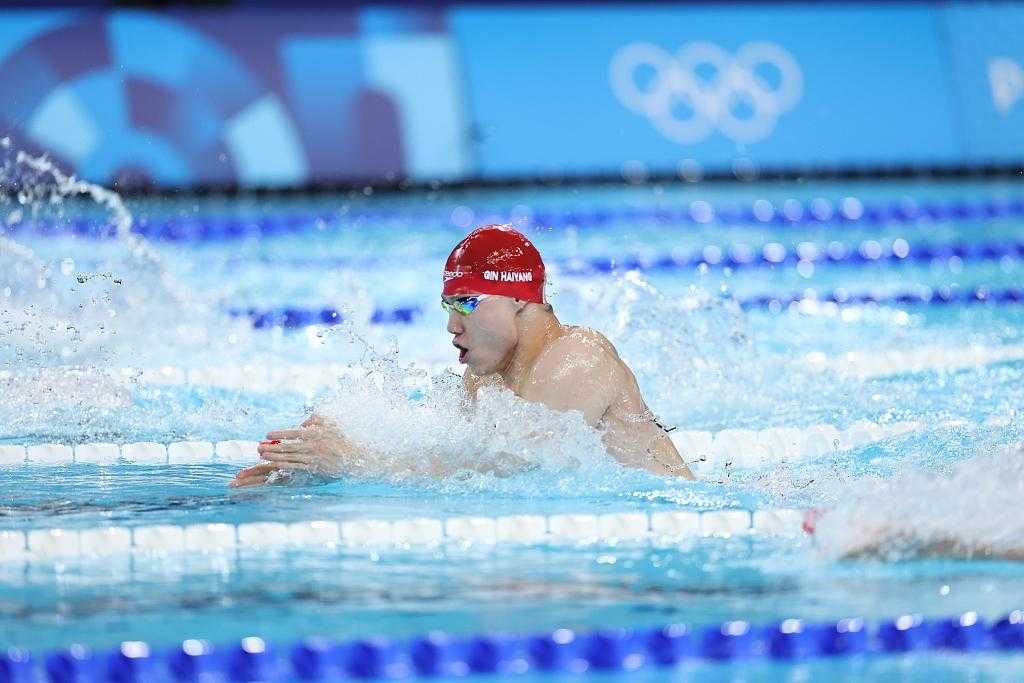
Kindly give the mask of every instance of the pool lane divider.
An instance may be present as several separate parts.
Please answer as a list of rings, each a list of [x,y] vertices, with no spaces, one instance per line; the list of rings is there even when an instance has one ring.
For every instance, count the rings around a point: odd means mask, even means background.
[[[279,393],[283,392],[312,393],[335,386],[342,377],[359,379],[367,375],[365,368],[338,363],[262,364],[224,365],[201,368],[184,368],[173,366],[146,369],[125,367],[112,371],[115,378],[126,378],[145,386],[191,386],[255,392]],[[1024,360],[1024,345],[989,346],[970,345],[955,347],[931,346],[915,348],[865,351],[854,350],[832,356],[818,350],[809,352],[795,362],[801,367],[815,372],[867,379],[926,372],[948,372],[1000,363]],[[463,370],[460,365],[439,363],[418,366],[432,377],[449,371],[460,376]],[[14,373],[0,371],[0,381],[12,377]]]
[[[861,419],[842,429],[825,423],[803,427],[772,427],[761,429],[727,429],[716,431],[674,429],[669,435],[683,458],[697,474],[713,473],[722,468],[755,468],[782,462],[797,462],[842,452],[919,431],[924,425],[910,421],[881,423]],[[76,464],[103,465],[191,465],[214,464],[249,465],[258,461],[257,440],[204,441],[194,440],[166,443],[153,442],[115,443],[84,443],[73,445],[55,443],[13,444],[0,445],[0,473],[6,467],[31,466],[55,467]]]
[[[598,228],[618,223],[692,226],[737,225],[787,227],[890,225],[904,225],[1012,219],[1024,216],[1024,198],[940,201],[918,201],[905,199],[889,202],[864,201],[852,196],[834,202],[820,197],[806,202],[790,199],[777,203],[762,198],[745,205],[731,204],[715,205],[698,199],[685,205],[637,206],[603,206],[556,208],[517,211],[500,208],[478,207],[456,217],[455,207],[441,211],[346,206],[342,209],[271,214],[140,218],[133,225],[133,233],[146,238],[177,242],[199,242],[262,238],[323,231],[326,226],[336,226],[341,229],[399,223],[404,227],[429,225],[434,228],[468,228],[477,224],[509,222],[520,228]],[[41,219],[16,222],[3,227],[7,234],[66,235],[97,238],[113,238],[113,231],[105,220],[82,217],[61,221]]]
[[[985,652],[1019,655],[1024,648],[1024,612],[1015,610],[989,623],[974,611],[932,620],[913,613],[874,622],[855,617],[816,622],[789,618],[763,625],[739,620],[695,628],[679,623],[646,628],[582,630],[558,629],[525,635],[485,632],[461,637],[435,633],[407,639],[363,638],[348,640],[309,638],[279,644],[253,635],[222,645],[192,638],[170,647],[158,648],[141,641],[128,641],[109,649],[92,650],[78,645],[41,654],[38,659],[28,650],[12,648],[0,653],[0,673],[5,681],[130,683],[153,680],[188,681],[311,681],[423,679],[552,674],[568,675],[650,673],[682,665],[704,665],[764,661],[782,665],[846,657],[918,654],[973,654]],[[870,664],[861,663],[858,676],[870,675]]]
[[[440,548],[492,549],[515,546],[593,546],[612,547],[624,544],[668,545],[705,537],[803,536],[803,510],[772,508],[755,510],[729,509],[706,511],[675,510],[597,514],[577,513],[547,515],[465,516],[392,519],[313,520],[296,522],[206,523],[185,525],[115,526],[82,529],[52,528],[0,531],[0,564],[65,562],[76,559],[91,560],[125,555],[144,556],[186,555],[192,558],[208,555],[224,556],[249,551],[406,550]]]
[[[790,248],[774,240],[756,248],[746,243],[735,243],[730,246],[708,244],[699,249],[678,248],[671,253],[601,257],[577,257],[549,259],[546,263],[548,271],[557,275],[580,276],[630,271],[652,272],[670,270],[690,270],[702,267],[742,270],[791,265],[832,265],[839,264],[860,265],[874,263],[944,263],[954,258],[966,262],[1024,258],[1024,242],[1010,242],[935,244],[926,243],[910,245],[903,237],[887,242],[867,238],[853,247],[835,240],[821,246],[808,240]],[[232,268],[247,265],[276,268],[314,269],[361,268],[380,269],[380,263],[372,260],[337,257],[310,256],[306,257],[234,257],[216,262]]]
[[[918,348],[863,351],[855,350],[832,356],[819,351],[806,353],[803,360],[807,367],[818,372],[828,372],[843,376],[868,379],[926,372],[948,372],[1000,363],[1024,360],[1024,346],[1016,345],[994,346],[970,345],[958,347],[931,346]]]
[[[557,274],[579,276],[628,271],[655,272],[669,270],[692,270],[702,266],[742,270],[801,264],[814,265],[842,264],[859,265],[875,263],[929,263],[957,258],[961,261],[983,261],[1024,258],[1024,242],[1013,242],[941,245],[916,245],[912,248],[901,238],[892,245],[885,245],[875,240],[865,240],[853,249],[835,240],[821,249],[812,243],[806,243],[791,251],[778,242],[770,242],[757,249],[745,244],[734,244],[730,249],[708,244],[697,253],[646,257],[632,256],[611,258],[599,257],[554,260],[552,264]]]
[[[943,286],[936,288],[922,288],[895,293],[873,292],[851,292],[843,288],[811,295],[803,292],[786,295],[768,294],[734,299],[743,310],[766,310],[775,314],[790,309],[811,313],[829,306],[862,306],[867,305],[908,306],[1017,305],[1024,303],[1024,287],[990,287],[956,288]],[[235,317],[248,317],[255,328],[303,328],[315,325],[337,325],[346,318],[343,312],[333,308],[307,308],[296,306],[267,309],[252,307],[234,307],[227,310],[228,314]],[[376,308],[368,321],[373,324],[411,324],[423,316],[423,308],[416,306],[407,306],[391,309]]]

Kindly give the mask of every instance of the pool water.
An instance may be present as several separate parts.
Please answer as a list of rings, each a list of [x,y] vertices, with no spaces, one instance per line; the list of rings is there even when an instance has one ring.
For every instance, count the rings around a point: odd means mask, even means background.
[[[1024,533],[1019,512],[1024,381],[1024,308],[1011,297],[980,303],[893,301],[906,292],[1019,291],[1024,279],[1024,215],[958,211],[964,204],[1005,206],[1022,196],[1016,182],[870,182],[542,188],[375,196],[369,193],[280,198],[137,199],[127,203],[155,256],[134,252],[103,226],[107,214],[79,198],[9,219],[1,262],[0,445],[251,441],[320,411],[390,457],[432,456],[470,463],[511,449],[536,467],[506,478],[465,472],[440,482],[414,473],[232,490],[226,486],[239,464],[25,463],[0,467],[0,531],[176,525],[691,511],[834,508],[843,516],[824,539],[797,534],[693,537],[673,543],[629,542],[316,546],[0,560],[0,643],[41,651],[74,643],[106,648],[128,639],[166,646],[190,637],[225,642],[254,634],[284,644],[308,635],[399,637],[440,630],[458,634],[713,623],[729,620],[888,618],[907,613],[944,617],[971,610],[993,620],[1024,603],[1022,565],[983,556],[929,559],[894,544],[869,557],[840,558],[860,524],[899,524],[968,545],[996,546]],[[455,412],[459,371],[438,299],[441,266],[453,244],[478,223],[513,221],[532,237],[550,265],[549,298],[561,320],[602,330],[635,372],[648,403],[663,421],[685,432],[913,424],[913,429],[802,459],[739,452],[693,464],[700,482],[665,479],[614,465],[580,422],[496,395],[474,417]],[[1024,671],[1021,656],[944,654],[809,664],[691,667],[679,675],[753,679],[831,676],[1019,680]],[[338,310],[341,325],[283,326],[272,316],[254,328],[259,311]],[[399,309],[407,320],[373,324],[374,313]],[[836,291],[844,301],[869,293],[883,303],[829,303]],[[170,222],[195,227],[190,235],[153,228]],[[873,206],[905,207],[903,215],[864,212]],[[537,426],[560,438],[530,439]],[[224,224],[251,226],[226,235]]]

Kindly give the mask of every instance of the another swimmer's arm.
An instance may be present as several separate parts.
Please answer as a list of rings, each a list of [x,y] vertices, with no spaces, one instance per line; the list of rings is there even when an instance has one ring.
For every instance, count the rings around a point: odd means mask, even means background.
[[[993,559],[1024,561],[1024,546],[1010,544],[999,546],[985,544],[947,534],[936,534],[925,539],[921,530],[912,525],[901,524],[900,520],[891,518],[868,521],[847,511],[839,513],[827,510],[813,509],[806,512],[802,527],[809,534],[815,537],[824,553],[836,559],[876,559],[889,560],[938,557],[942,558]]]

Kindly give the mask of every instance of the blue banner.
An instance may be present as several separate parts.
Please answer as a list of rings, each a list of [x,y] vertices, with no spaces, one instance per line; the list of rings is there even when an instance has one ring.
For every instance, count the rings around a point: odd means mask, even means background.
[[[965,147],[965,160],[978,163],[1020,162],[1024,157],[1024,6],[1006,3],[994,4],[953,4],[944,9],[945,27],[949,42],[952,67],[957,89]]]
[[[477,171],[484,175],[607,172],[635,160],[661,171],[674,169],[682,159],[693,159],[707,167],[728,168],[739,156],[769,166],[799,166],[816,164],[945,163],[958,161],[961,151],[952,113],[953,94],[938,34],[939,7],[921,4],[834,6],[785,4],[749,6],[538,7],[526,9],[479,7],[454,10],[450,18],[468,80],[469,118],[475,123]]]

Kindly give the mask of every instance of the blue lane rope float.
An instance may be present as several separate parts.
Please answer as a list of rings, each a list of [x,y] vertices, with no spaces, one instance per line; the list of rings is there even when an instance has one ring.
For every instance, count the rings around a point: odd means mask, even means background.
[[[467,215],[478,222],[513,222],[523,228],[598,227],[617,222],[650,223],[669,225],[748,225],[805,226],[845,224],[903,224],[1004,219],[1024,216],[1024,198],[916,202],[909,199],[886,202],[863,201],[852,196],[835,202],[822,198],[805,202],[789,199],[777,204],[760,198],[747,205],[731,204],[713,205],[700,199],[687,205],[594,207],[563,209],[540,209],[526,213],[494,208],[467,209]],[[132,228],[137,234],[150,239],[173,241],[205,241],[255,238],[304,232],[340,221],[347,225],[381,222],[456,226],[451,210],[429,210],[346,207],[342,210],[233,216],[152,217],[139,219]],[[4,227],[7,233],[31,232],[42,235],[72,234],[87,237],[113,237],[114,231],[102,217],[70,219],[33,218],[15,222]]]
[[[882,305],[895,306],[928,305],[934,306],[979,304],[1010,305],[1024,302],[1024,287],[998,288],[983,286],[971,288],[944,287],[926,288],[896,293],[854,292],[838,289],[814,295],[799,293],[788,295],[764,295],[738,299],[737,304],[745,310],[764,310],[778,312],[793,306],[821,304],[848,305]],[[315,308],[285,307],[277,309],[249,308],[230,308],[227,313],[236,317],[248,317],[255,328],[299,328],[314,325],[333,325],[344,321],[344,313],[334,308]],[[410,306],[391,309],[375,309],[369,321],[374,324],[408,324],[416,321],[423,313],[422,307]]]
[[[549,268],[560,275],[581,276],[628,271],[654,272],[670,270],[688,270],[703,267],[742,270],[811,265],[830,265],[901,264],[905,263],[928,264],[958,259],[962,262],[976,262],[1024,259],[1024,241],[1008,242],[935,244],[919,243],[912,245],[901,237],[886,243],[870,239],[851,245],[836,241],[821,245],[807,241],[788,247],[778,242],[768,242],[758,248],[742,242],[729,245],[706,244],[702,247],[655,255],[630,255],[615,257],[575,257],[551,259],[548,263]],[[343,257],[257,257],[233,257],[220,262],[230,270],[245,265],[326,270],[335,269],[379,268],[380,264],[372,260]],[[99,268],[101,263],[84,260],[79,265],[84,268]]]
[[[646,258],[631,256],[614,258],[600,257],[555,260],[554,264],[561,273],[571,275],[582,275],[632,270],[655,271],[696,268],[701,266],[730,268],[736,270],[801,264],[842,264],[857,265],[873,263],[928,263],[958,258],[962,261],[987,261],[1008,258],[1024,258],[1024,242],[936,245],[923,244],[912,247],[904,240],[898,239],[891,245],[884,245],[874,240],[865,240],[853,248],[835,241],[821,247],[808,242],[790,250],[778,242],[771,242],[757,249],[745,244],[736,244],[729,249],[710,244],[697,252],[686,255],[668,255]]]
[[[270,310],[265,310],[250,307],[228,309],[229,316],[238,317],[248,317],[256,329],[279,327],[290,328],[300,328],[315,325],[338,325],[346,319],[343,312],[332,308],[312,309],[296,307],[287,307]],[[388,309],[375,308],[370,318],[370,324],[410,324],[422,315],[422,308],[413,306]]]
[[[681,253],[645,256],[631,255],[616,257],[578,257],[551,259],[547,266],[562,275],[586,275],[635,270],[643,272],[692,269],[704,266],[737,270],[775,267],[800,264],[829,265],[835,264],[858,265],[874,263],[929,263],[957,258],[964,262],[1000,260],[1004,258],[1024,259],[1024,242],[929,244],[925,243],[912,245],[898,237],[889,245],[873,240],[865,240],[853,246],[834,241],[822,245],[806,242],[790,247],[777,242],[769,242],[760,247],[739,243],[729,246],[710,244]],[[311,257],[281,258],[232,258],[223,262],[230,267],[249,264],[297,268],[335,269],[344,268],[377,267],[375,262],[342,257]]]
[[[895,655],[907,653],[973,653],[981,651],[1014,654],[1024,651],[1024,612],[1016,610],[989,625],[973,611],[947,618],[926,619],[914,614],[872,624],[857,618],[815,623],[790,618],[762,626],[735,620],[698,629],[679,624],[643,629],[558,630],[523,636],[486,633],[465,637],[431,634],[406,640],[366,638],[345,641],[323,638],[308,638],[281,646],[253,636],[225,645],[191,639],[169,648],[157,648],[140,641],[124,642],[112,649],[94,650],[76,645],[37,657],[25,649],[12,648],[0,653],[0,683],[56,683],[224,680],[228,681],[367,680],[545,673],[627,672],[671,667],[690,661],[717,663],[758,660],[784,663],[828,658]]]

